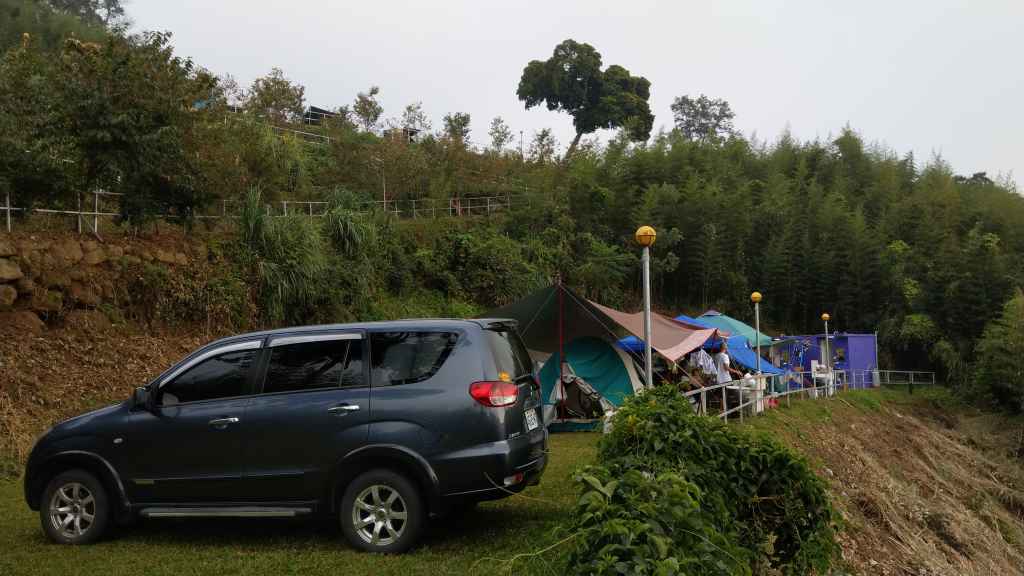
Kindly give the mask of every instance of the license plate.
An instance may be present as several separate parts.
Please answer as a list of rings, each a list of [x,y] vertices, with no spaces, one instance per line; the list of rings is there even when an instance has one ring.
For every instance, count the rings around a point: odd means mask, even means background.
[[[539,425],[536,409],[530,409],[525,412],[525,419],[526,427],[528,432],[535,430]]]

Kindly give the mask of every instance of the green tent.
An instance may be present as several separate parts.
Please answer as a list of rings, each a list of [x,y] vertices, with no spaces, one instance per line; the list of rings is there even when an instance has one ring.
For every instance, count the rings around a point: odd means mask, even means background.
[[[574,374],[584,380],[614,406],[620,406],[628,397],[642,390],[642,384],[633,364],[627,353],[606,340],[594,337],[580,337],[566,344],[565,353],[570,368]],[[559,354],[556,352],[547,359],[539,374],[542,388],[542,396],[545,404],[554,404],[555,388],[558,382]]]
[[[772,338],[766,334],[757,332],[754,328],[738,320],[721,313],[714,310],[711,310],[706,312],[698,318],[701,322],[715,327],[728,332],[735,336],[740,335],[745,337],[752,349],[757,347],[759,338],[761,347],[771,346],[773,343]]]

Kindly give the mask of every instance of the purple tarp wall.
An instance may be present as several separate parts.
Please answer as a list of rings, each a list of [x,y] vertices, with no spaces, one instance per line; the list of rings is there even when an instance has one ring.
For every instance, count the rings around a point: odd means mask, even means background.
[[[829,346],[833,368],[847,372],[847,382],[854,383],[854,373],[857,385],[864,381],[863,371],[868,371],[866,383],[873,383],[871,371],[878,370],[876,347],[876,336],[872,334],[837,333],[830,335]],[[773,347],[772,358],[778,366],[795,371],[810,371],[812,359],[822,363],[822,346],[824,342],[824,334],[789,336],[793,341],[782,345]]]

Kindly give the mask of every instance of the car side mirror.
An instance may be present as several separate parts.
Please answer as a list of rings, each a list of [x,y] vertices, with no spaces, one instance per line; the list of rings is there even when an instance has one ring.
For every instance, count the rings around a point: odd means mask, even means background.
[[[152,399],[147,387],[138,387],[133,391],[132,400],[132,408],[135,410],[143,410],[152,411]]]

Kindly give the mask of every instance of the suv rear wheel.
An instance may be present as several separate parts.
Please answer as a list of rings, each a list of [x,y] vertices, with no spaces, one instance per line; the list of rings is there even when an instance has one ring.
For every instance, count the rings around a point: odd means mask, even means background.
[[[356,547],[366,551],[384,553],[401,553],[412,547],[420,537],[425,515],[422,497],[414,484],[407,478],[393,471],[385,469],[375,469],[358,476],[347,487],[342,498],[339,513],[342,530],[349,542]]]
[[[40,515],[43,530],[52,541],[62,544],[88,544],[96,541],[103,535],[109,522],[110,510],[106,492],[101,482],[93,475],[83,470],[76,469],[61,473],[52,479],[44,490]]]

